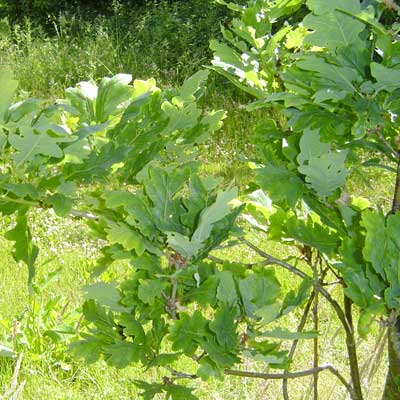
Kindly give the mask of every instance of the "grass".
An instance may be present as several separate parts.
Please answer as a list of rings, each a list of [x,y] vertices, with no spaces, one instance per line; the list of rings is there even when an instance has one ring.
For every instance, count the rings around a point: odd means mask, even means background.
[[[53,19],[50,27],[37,26],[28,19],[19,24],[11,25],[6,19],[1,22],[0,63],[13,68],[24,89],[32,96],[56,97],[61,95],[66,87],[74,85],[81,80],[96,79],[121,72],[130,73],[136,78],[144,79],[154,77],[163,85],[177,85],[204,65],[209,64],[211,54],[207,47],[210,39],[219,36],[219,23],[224,21],[223,7],[219,7],[208,1],[195,0],[190,2],[174,3],[163,1],[134,9],[116,8],[111,16],[99,16],[93,19],[88,19],[83,15],[71,15],[65,14]]]
[[[108,367],[102,361],[90,366],[71,360],[62,344],[56,346],[43,335],[46,330],[52,328],[54,320],[68,320],[68,315],[80,307],[81,287],[89,282],[90,265],[96,254],[96,243],[89,237],[85,226],[79,221],[58,218],[48,212],[31,216],[36,239],[42,250],[38,271],[39,293],[29,299],[26,283],[27,277],[26,269],[15,264],[10,255],[10,243],[1,240],[2,273],[0,307],[0,320],[4,326],[15,327],[18,319],[22,325],[20,331],[27,335],[28,344],[20,344],[20,348],[25,354],[19,379],[26,382],[22,398],[27,400],[52,399],[135,399],[139,396],[131,380],[145,378],[160,381],[163,376],[134,367],[118,370]],[[238,400],[281,399],[281,381],[257,381],[247,378],[227,377],[224,383],[214,380],[194,384],[201,399],[223,400],[228,398]],[[320,300],[321,336],[320,341],[321,363],[328,362],[333,364],[347,376],[347,366],[343,334],[330,308]],[[326,372],[320,375],[320,398],[326,400],[348,399],[333,374]],[[292,370],[312,368],[312,341],[301,341]],[[382,387],[386,370],[384,362],[372,379],[367,379],[367,369],[364,384],[370,386],[369,400],[377,399]],[[311,377],[290,383],[291,400],[309,400]],[[372,366],[369,358],[376,346],[377,328],[376,334],[370,336],[368,340],[359,342],[360,365]],[[253,252],[240,245],[236,250],[218,254],[234,260],[252,260],[256,258]],[[0,360],[0,388],[6,388],[10,383],[14,362]],[[277,269],[277,274],[286,291],[293,288],[300,283],[284,271]],[[29,336],[30,325],[25,325],[24,311],[36,319],[36,343]],[[286,317],[283,325],[288,329],[295,329],[301,314],[297,312]],[[247,360],[243,367],[250,370],[254,369],[265,372],[265,368]],[[285,256],[280,248],[268,242],[268,251],[276,255]],[[186,360],[176,367],[181,370],[192,372],[191,360]],[[60,294],[59,305],[46,310],[46,304]],[[56,279],[48,280],[49,272],[62,268]],[[266,245],[260,236],[253,236],[252,240],[262,247]],[[2,328],[5,337],[9,336],[13,329]],[[33,298],[37,308],[32,310]],[[2,230],[8,225],[4,220]],[[49,318],[46,313],[53,314]]]
[[[179,5],[162,2],[132,11],[116,8],[112,16],[86,20],[83,16],[65,15],[55,18],[45,29],[27,20],[19,25],[12,25],[5,20],[0,25],[0,64],[11,67],[21,83],[20,98],[34,96],[54,99],[62,95],[65,88],[82,80],[95,79],[120,72],[132,73],[134,77],[143,79],[155,76],[162,86],[177,85],[209,61],[208,40],[219,35],[218,19],[223,23],[226,16],[215,6],[201,0],[193,0]],[[27,270],[12,260],[9,243],[0,239],[1,278],[0,287],[0,339],[16,342],[25,355],[19,379],[26,382],[22,398],[27,400],[56,399],[137,399],[138,394],[131,380],[150,376],[137,367],[118,370],[108,367],[102,361],[88,367],[70,359],[63,344],[53,344],[44,333],[61,322],[76,323],[82,296],[81,287],[90,282],[90,270],[99,245],[89,237],[86,227],[80,221],[57,218],[49,212],[38,212],[31,215],[34,239],[42,250],[38,265],[38,286],[36,295],[29,295],[27,289]],[[208,147],[205,170],[245,188],[250,173],[243,162],[253,150],[251,137],[254,126],[264,117],[261,112],[249,114],[240,109],[249,99],[238,92],[220,78],[212,76],[204,103],[211,108],[223,108],[229,112],[222,131],[216,133]],[[282,398],[280,381],[257,381],[246,378],[229,377],[223,383],[214,380],[194,384],[201,399],[226,400],[278,400]],[[320,303],[321,331],[320,346],[321,362],[331,362],[347,376],[348,368],[344,345],[344,336],[330,308],[321,299]],[[367,399],[374,400],[380,397],[386,371],[386,359],[377,372],[369,377],[370,357],[375,354],[377,329],[366,341],[359,341],[360,365],[365,365],[364,384],[370,390]],[[387,208],[392,176],[384,176],[376,170],[369,175],[370,187],[366,184],[365,177],[356,176],[351,191],[366,192],[375,203]],[[347,396],[331,373],[325,372],[320,375],[319,386],[321,400],[345,400]],[[292,370],[311,368],[312,341],[301,341]],[[290,384],[291,400],[307,400],[311,398],[310,391],[311,377],[296,380]],[[12,378],[14,361],[0,359],[0,395],[6,390]],[[242,246],[221,254],[232,259],[253,261],[256,255]],[[287,251],[263,240],[258,234],[251,239],[278,256],[287,257]],[[285,290],[293,289],[299,283],[284,271],[276,270]],[[284,327],[295,329],[300,316],[298,311],[284,318]],[[4,218],[0,222],[0,234],[6,230],[13,220]],[[266,371],[264,367],[245,361],[245,368]],[[193,367],[187,359],[179,368],[188,372]],[[154,375],[154,380],[161,380],[162,376]]]

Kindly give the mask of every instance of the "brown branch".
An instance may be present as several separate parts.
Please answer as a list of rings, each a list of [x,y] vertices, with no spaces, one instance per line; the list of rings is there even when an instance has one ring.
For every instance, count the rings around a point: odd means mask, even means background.
[[[313,317],[314,329],[317,333],[319,330],[319,320],[318,311],[319,301],[318,292],[316,292],[314,301],[313,310],[312,309]],[[314,369],[318,368],[319,364],[319,345],[318,336],[316,336],[313,340],[313,351],[314,355],[313,360],[313,365]],[[314,373],[313,385],[314,395],[314,400],[318,400],[318,373]]]
[[[349,327],[350,327],[350,333],[346,333],[346,343],[349,360],[350,372],[354,390],[356,395],[356,399],[362,400],[363,398],[359,368],[358,361],[356,345],[355,341],[354,332],[352,313],[352,300],[344,294],[344,303],[345,317]]]
[[[335,367],[329,364],[325,364],[315,368],[295,372],[273,373],[264,373],[249,371],[232,370],[228,369],[224,370],[224,374],[230,376],[246,377],[248,378],[268,380],[295,379],[305,377],[326,371],[330,372],[337,377],[337,378],[346,388],[350,394],[353,399],[353,390],[351,386]],[[170,367],[166,366],[164,367],[172,374],[172,379],[198,379],[199,376],[178,371]]]
[[[329,371],[337,377],[340,382],[344,385],[350,394],[352,398],[355,398],[353,390],[350,384],[346,380],[339,372],[339,371],[330,364],[320,365],[319,367],[301,371],[293,372],[276,373],[276,374],[253,372],[248,371],[228,370],[224,371],[226,375],[230,375],[235,376],[252,378],[259,379],[269,380],[290,379],[294,379],[308,376],[325,371]]]
[[[265,260],[264,261],[252,263],[241,263],[241,265],[247,268],[251,268],[259,266],[265,266],[269,264],[270,264],[270,262]],[[222,264],[229,263],[232,261],[222,259],[218,257],[212,255],[208,255],[207,258],[212,261],[218,264]]]
[[[280,266],[298,276],[304,279],[308,279],[312,282],[312,278],[308,275],[294,266],[284,261],[278,259],[270,255],[257,247],[250,242],[245,239],[242,239],[242,242],[266,259],[267,264],[274,264]],[[332,306],[336,312],[346,331],[347,332],[351,333],[351,329],[347,321],[344,313],[341,307],[337,301],[333,299],[327,290],[322,286],[320,282],[314,282],[314,288],[325,297]]]
[[[266,265],[269,264],[274,264],[282,267],[286,269],[296,275],[304,279],[312,279],[307,274],[295,267],[277,258],[270,255],[257,247],[247,240],[245,239],[241,239],[241,241],[257,253],[262,257],[265,258]]]
[[[302,332],[306,324],[308,316],[309,313],[315,296],[315,290],[314,290],[311,295],[307,303],[305,308],[300,322],[297,329],[298,332]],[[282,387],[283,392],[284,400],[289,400],[288,387],[288,378],[283,378]],[[293,358],[299,341],[299,339],[295,339],[292,344],[291,348],[288,355],[289,362],[294,359]],[[288,373],[288,372],[287,368],[284,372],[284,373]]]
[[[398,154],[398,159],[397,170],[395,186],[393,198],[392,209],[391,211],[393,214],[400,210],[400,151]]]
[[[196,375],[192,374],[190,374],[178,371],[168,366],[165,366],[165,367],[171,374],[173,379],[196,379],[200,378]]]

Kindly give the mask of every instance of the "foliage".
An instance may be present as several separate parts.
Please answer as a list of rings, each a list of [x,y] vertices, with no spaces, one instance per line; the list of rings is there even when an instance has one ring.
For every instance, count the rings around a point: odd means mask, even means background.
[[[27,215],[32,207],[51,208],[60,216],[76,215],[87,217],[94,235],[104,243],[94,275],[99,276],[116,261],[129,263],[130,274],[116,282],[99,282],[85,288],[87,300],[83,307],[85,322],[81,337],[71,345],[71,353],[92,363],[102,356],[108,364],[120,368],[139,362],[148,368],[166,366],[183,357],[189,357],[198,363],[197,374],[202,378],[221,377],[224,371],[240,361],[239,355],[282,368],[287,364],[286,352],[279,351],[279,343],[256,340],[265,325],[288,312],[288,299],[281,296],[280,285],[272,271],[267,271],[261,266],[248,270],[242,266],[228,263],[219,266],[207,255],[232,235],[234,222],[243,207],[230,204],[238,194],[235,188],[217,189],[221,181],[199,175],[196,159],[199,146],[219,127],[224,116],[223,111],[210,111],[205,115],[195,102],[203,95],[208,72],[200,71],[185,82],[181,88],[161,91],[153,80],[131,82],[131,76],[122,74],[98,82],[82,82],[66,91],[66,99],[45,108],[39,100],[27,100],[11,104],[17,83],[6,70],[1,76],[3,82],[2,121],[2,166],[0,208],[3,215],[16,215],[15,225],[4,236],[14,243],[13,257],[16,261],[25,263],[29,268],[29,282],[33,291],[35,284],[35,263],[40,249],[33,243]],[[190,396],[190,390],[173,384],[174,377],[169,384],[149,386],[138,383],[146,397],[165,391],[169,397]],[[76,210],[81,191],[86,185],[87,189],[79,203],[86,211]],[[291,298],[289,306],[293,307],[304,298]],[[34,331],[30,341],[36,340]]]
[[[345,295],[360,308],[359,332],[363,337],[367,334],[376,316],[386,316],[398,309],[399,283],[397,274],[398,264],[398,198],[396,194],[392,210],[381,210],[362,199],[347,193],[353,174],[363,174],[366,167],[372,166],[395,171],[393,164],[398,162],[399,109],[398,98],[400,91],[398,25],[386,26],[379,21],[385,6],[379,2],[339,1],[329,3],[317,0],[310,0],[305,3],[311,12],[300,23],[274,30],[275,19],[294,11],[302,5],[302,1],[250,2],[248,7],[243,8],[229,5],[240,13],[240,18],[234,20],[231,29],[223,31],[226,43],[211,42],[211,47],[214,51],[213,68],[258,99],[248,109],[268,108],[280,113],[279,121],[269,120],[259,125],[258,131],[261,141],[257,161],[261,166],[255,169],[256,183],[271,197],[273,211],[266,216],[254,211],[252,215],[257,221],[256,226],[264,225],[267,238],[302,247],[311,264],[321,256],[321,275],[324,268],[332,269],[342,282]],[[362,398],[361,389],[356,396]]]
[[[269,379],[313,375],[328,369],[339,378],[353,399],[363,399],[352,322],[352,303],[360,309],[358,332],[364,337],[377,317],[396,318],[399,294],[398,269],[400,188],[398,181],[391,214],[372,206],[367,200],[347,193],[353,176],[371,166],[393,170],[393,164],[398,162],[398,55],[397,24],[387,28],[380,20],[383,5],[354,0],[332,4],[319,0],[272,1],[249,1],[246,6],[230,3],[227,7],[239,13],[230,30],[223,28],[224,44],[213,40],[211,47],[215,53],[213,68],[256,99],[247,109],[272,109],[279,118],[260,124],[257,153],[252,167],[254,174],[248,205],[240,203],[236,187],[223,188],[219,180],[201,175],[198,157],[209,135],[221,127],[224,111],[203,111],[199,106],[209,72],[199,71],[178,89],[160,90],[153,79],[132,82],[131,75],[119,74],[96,83],[89,80],[67,90],[65,98],[48,107],[43,101],[32,99],[12,103],[18,84],[7,70],[0,74],[3,91],[0,103],[1,136],[0,212],[16,219],[4,237],[13,243],[13,259],[28,265],[31,290],[35,287],[35,264],[39,254],[29,226],[29,211],[33,208],[52,208],[60,217],[77,216],[86,218],[93,235],[102,242],[101,255],[93,272],[94,284],[85,287],[84,320],[78,337],[69,347],[73,355],[92,363],[102,358],[107,364],[121,369],[132,364],[168,370],[172,374],[159,383],[135,382],[146,400],[161,394],[173,399],[196,399],[192,389],[175,383],[177,379],[222,378],[225,374]],[[318,355],[314,355],[314,369],[288,375],[297,339],[312,339],[318,349],[317,332],[302,332],[304,324],[295,332],[268,326],[306,302],[304,322],[314,301],[314,328],[318,328],[318,295],[330,302],[344,328],[350,366],[351,384],[330,365],[318,366]],[[242,210],[247,209],[243,219],[265,235],[265,239],[297,248],[293,263],[273,257],[247,240],[247,224],[235,225]],[[252,264],[216,258],[215,250],[240,244],[248,246],[263,259]],[[284,268],[303,280],[297,289],[284,294],[271,264]],[[232,369],[246,359],[286,371],[279,375],[254,373]],[[325,289],[327,276],[335,275],[344,294],[344,307]],[[127,271],[111,281],[105,271],[116,265]],[[290,353],[280,350],[280,339],[295,340]],[[180,361],[190,360],[191,372],[179,372]],[[297,19],[307,6],[309,12],[300,24]]]

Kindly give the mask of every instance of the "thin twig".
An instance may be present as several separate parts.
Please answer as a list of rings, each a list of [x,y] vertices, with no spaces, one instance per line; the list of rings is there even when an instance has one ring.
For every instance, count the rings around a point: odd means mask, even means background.
[[[393,214],[400,210],[400,153],[399,151],[398,155],[397,172],[394,192],[392,205],[392,209],[391,211]]]
[[[307,274],[295,267],[277,258],[272,256],[260,249],[256,246],[247,240],[243,238],[241,241],[261,256],[266,259],[266,263],[269,264],[274,264],[282,267],[286,269],[296,275],[304,279],[310,279],[311,281],[311,277],[307,275]]]
[[[284,261],[278,259],[270,255],[257,247],[250,242],[245,239],[242,239],[242,242],[252,249],[267,260],[269,264],[274,264],[280,266],[298,276],[304,279],[312,280],[312,278],[308,275],[294,266]],[[341,307],[337,301],[333,299],[327,290],[318,282],[314,282],[314,288],[325,297],[332,306],[336,312],[340,320],[344,326],[346,331],[349,331],[351,334],[351,328],[348,323],[346,319],[345,315]]]
[[[316,292],[313,308],[313,317],[314,329],[317,333],[319,330],[319,326],[318,311],[319,301],[318,292]],[[313,351],[314,355],[313,360],[313,366],[315,369],[318,368],[319,364],[319,347],[318,336],[316,336],[313,340]],[[318,373],[314,373],[313,383],[314,395],[314,400],[318,400]]]
[[[270,262],[266,260],[262,261],[253,263],[242,263],[240,264],[246,268],[253,268],[259,266],[265,266],[269,264],[270,264]],[[218,264],[220,264],[222,265],[226,263],[230,263],[232,261],[222,259],[218,257],[212,255],[208,255],[207,258],[212,261]]]
[[[385,353],[385,347],[387,342],[388,336],[388,331],[386,330],[385,334],[383,337],[379,347],[377,353],[375,360],[368,376],[367,379],[368,382],[372,382],[373,379],[375,375],[378,370],[381,363],[384,355]],[[367,397],[369,394],[369,392],[371,388],[370,384],[367,393]]]
[[[315,293],[315,289],[311,294],[309,299],[304,310],[301,320],[297,328],[297,332],[302,332],[306,324],[308,316],[314,299]],[[282,384],[282,388],[283,392],[284,400],[289,400],[288,387],[288,378],[284,378]],[[289,352],[288,357],[289,362],[293,359],[299,340],[300,339],[295,339],[292,344],[291,348]],[[288,372],[287,368],[284,372],[284,373],[288,373]]]
[[[85,212],[78,210],[72,209],[69,214],[74,217],[84,218],[87,219],[91,220],[96,221],[98,220],[98,216],[95,215],[87,212]]]
[[[178,371],[168,366],[165,366],[165,367],[171,374],[174,379],[197,379],[200,378],[196,375],[186,373]]]

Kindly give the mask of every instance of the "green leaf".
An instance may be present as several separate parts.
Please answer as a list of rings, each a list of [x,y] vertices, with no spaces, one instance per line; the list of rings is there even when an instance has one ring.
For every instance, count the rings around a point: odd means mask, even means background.
[[[180,232],[181,226],[179,220],[179,216],[185,212],[180,200],[175,198],[176,193],[181,190],[191,173],[190,168],[184,168],[176,169],[169,173],[161,168],[151,167],[148,170],[148,174],[143,181],[146,193],[151,200],[153,204],[152,212],[158,228],[163,231]]]
[[[208,78],[210,72],[206,70],[200,70],[193,75],[184,82],[180,90],[180,97],[185,101],[192,101],[199,98],[203,94],[205,90],[205,85]]]
[[[29,284],[31,283],[34,277],[35,271],[34,265],[39,253],[39,250],[37,246],[33,244],[32,240],[32,236],[28,225],[27,216],[24,214],[18,214],[16,226],[5,234],[5,239],[15,242],[13,252],[13,257],[17,263],[18,262],[22,261],[28,266],[29,274]]]
[[[140,348],[136,344],[128,342],[122,342],[102,347],[107,364],[113,366],[117,368],[124,368],[135,362],[139,361],[140,357]]]
[[[320,142],[319,135],[317,131],[306,130],[300,140],[300,145],[301,151],[296,159],[301,164],[298,168],[299,172],[307,176],[304,178],[311,188],[317,192],[320,197],[324,198],[330,195],[337,189],[343,186],[347,175],[347,171],[345,165],[345,161],[349,150],[334,153],[330,151],[330,146]]]
[[[62,132],[58,129],[55,130],[54,127],[48,126],[42,127],[20,127],[20,135],[14,134],[9,134],[9,142],[17,151],[13,158],[17,165],[20,166],[26,161],[30,161],[37,155],[42,155],[50,157],[61,158],[64,154],[59,144],[73,141],[74,137],[67,136],[66,132]]]
[[[342,244],[339,249],[339,253],[343,263],[335,266],[340,272],[346,284],[345,293],[357,305],[363,309],[368,309],[371,305],[382,302],[380,300],[381,293],[385,287],[384,281],[372,280],[374,276],[372,273],[367,274],[365,263],[362,253],[362,243],[359,243],[356,238],[344,238]],[[377,282],[377,285],[372,285],[373,281]]]
[[[257,362],[267,363],[269,367],[282,369],[286,368],[288,363],[286,355],[279,354],[275,354],[275,351],[263,353],[263,352],[244,350],[243,353],[245,357]]]
[[[265,325],[270,323],[274,321],[279,318],[280,314],[281,306],[281,304],[277,302],[278,303],[274,303],[263,306],[260,308],[255,310],[254,313],[255,316],[262,318],[262,319],[261,323]]]
[[[167,399],[176,400],[198,400],[198,397],[197,397],[192,393],[195,389],[177,385],[165,385],[165,390],[167,394]]]
[[[142,326],[131,314],[124,313],[119,316],[118,320],[119,324],[123,326],[123,332],[126,337],[131,337],[134,343],[139,344],[144,344],[146,335]]]
[[[170,365],[179,359],[182,353],[166,353],[164,354],[159,354],[151,360],[148,366],[149,368],[153,367],[164,366],[172,366]]]
[[[1,89],[0,106],[0,119],[3,124],[5,116],[7,110],[11,104],[18,86],[18,81],[13,79],[13,74],[10,70],[0,69],[0,85]]]
[[[313,158],[322,156],[325,154],[330,152],[330,144],[321,142],[319,134],[317,130],[306,129],[303,133],[301,139],[299,143],[300,148],[300,152],[297,158],[298,164],[302,165],[309,161]]]
[[[95,337],[91,337],[87,339],[74,342],[69,346],[68,350],[71,355],[75,358],[79,359],[83,359],[89,364],[95,363],[99,360],[102,348],[103,342]]]
[[[104,78],[102,79],[98,88],[95,104],[95,112],[97,123],[103,123],[112,115],[120,113],[122,111],[118,111],[118,106],[130,99],[133,93],[133,88],[128,84],[132,81],[132,76],[127,74],[118,74],[110,78]]]
[[[219,282],[217,293],[217,299],[221,302],[227,303],[227,304],[232,306],[237,304],[238,296],[235,282],[231,271],[223,271],[218,274]]]
[[[138,295],[139,299],[145,303],[153,306],[157,298],[161,298],[161,294],[165,288],[166,284],[165,280],[159,279],[153,280],[140,280],[140,285],[138,291]]]
[[[347,150],[336,153],[328,153],[322,156],[313,158],[309,160],[308,165],[303,165],[298,167],[299,172],[305,175],[305,179],[309,186],[323,198],[330,196],[335,190],[344,186],[348,172],[346,168],[345,163],[348,152]]]
[[[199,287],[191,290],[186,294],[185,294],[184,298],[189,301],[198,303],[201,307],[205,308],[211,305],[212,306],[215,304],[217,296],[217,290],[219,286],[220,279],[217,275],[212,275],[205,280],[205,281],[201,283]]]
[[[378,91],[384,90],[390,93],[400,88],[400,70],[393,68],[389,68],[375,62],[371,62],[371,74],[377,81],[374,87]]]
[[[150,384],[146,382],[138,380],[133,381],[135,385],[136,386],[143,391],[139,393],[142,398],[143,396],[143,400],[153,400],[156,395],[162,393],[163,391],[163,386],[165,385],[159,384]]]
[[[208,321],[203,316],[200,311],[196,310],[191,317],[188,313],[180,313],[181,320],[174,321],[170,328],[170,335],[169,337],[172,343],[172,350],[177,351],[182,350],[186,356],[192,356],[198,347],[199,343],[208,333],[207,326],[208,328]]]
[[[246,314],[251,317],[255,316],[257,310],[261,309],[265,306],[275,303],[280,293],[280,285],[275,276],[274,272],[270,270],[260,270],[262,271],[252,273],[246,278],[239,281],[239,288]]]
[[[110,223],[108,228],[106,230],[107,234],[107,238],[110,244],[121,244],[127,251],[135,250],[136,254],[140,256],[145,252],[146,248],[143,238],[135,231],[126,224],[122,222],[117,223]]]
[[[209,237],[211,231],[214,224],[222,219],[230,213],[231,209],[230,203],[238,194],[237,188],[233,188],[225,191],[219,191],[216,199],[214,203],[210,206],[204,209],[201,214],[199,223],[190,241],[202,243]]]
[[[111,310],[121,312],[127,311],[119,304],[120,300],[120,294],[114,285],[107,283],[99,282],[94,284],[83,287],[84,294],[86,299],[91,300],[96,300],[100,305],[110,307]]]
[[[309,298],[312,286],[312,280],[304,279],[297,290],[290,290],[285,296],[283,301],[281,310],[280,314],[285,315],[293,311],[297,307],[301,305],[305,300]]]
[[[197,369],[197,374],[202,380],[206,381],[211,378],[216,378],[222,380],[224,376],[222,370],[215,365],[209,357],[205,356],[200,360],[199,365],[200,363],[198,370]]]
[[[136,227],[145,236],[151,240],[154,238],[156,229],[149,202],[143,194],[138,192],[134,194],[126,191],[119,190],[104,194],[103,197],[106,201],[106,207],[116,209],[123,207],[128,214],[126,221],[129,225]]]
[[[315,85],[319,89],[314,96],[316,102],[322,102],[328,99],[339,101],[345,97],[347,93],[353,94],[356,90],[354,83],[363,81],[363,78],[356,69],[347,66],[330,64],[322,58],[312,54],[308,54],[298,61],[296,62],[296,66],[303,70],[315,72],[317,78]]]
[[[235,319],[237,311],[236,307],[229,306],[227,303],[222,303],[218,308],[215,313],[213,321],[210,322],[210,329],[216,334],[217,342],[228,351],[232,351],[236,349],[238,345],[238,336],[236,331],[237,325],[235,322]]]
[[[383,213],[367,210],[362,213],[362,226],[366,229],[365,246],[363,250],[364,259],[370,262],[375,272],[386,282],[387,288],[385,292],[385,299],[391,309],[400,306],[400,284],[398,272],[400,268],[400,260],[399,256],[400,250],[400,241],[398,233],[400,230],[400,213],[392,214],[388,216],[386,222]],[[377,246],[376,243],[381,243],[385,245]]]
[[[282,202],[290,207],[294,207],[302,195],[305,189],[305,186],[301,179],[294,173],[283,167],[279,167],[271,165],[268,165],[263,168],[256,170],[256,182],[261,188],[267,192],[273,201],[279,204]]]
[[[337,8],[347,10],[353,13],[357,13],[361,11],[359,0],[338,0],[330,3],[323,0],[309,0],[308,4],[310,8],[314,13],[306,16],[303,21],[305,27],[313,31],[312,33],[306,36],[304,42],[311,46],[325,47],[334,52],[339,47],[351,45],[360,41],[359,35],[365,29],[365,25],[351,16],[335,10]]]
[[[73,200],[70,198],[60,193],[56,193],[48,198],[46,201],[49,204],[53,207],[55,213],[61,217],[67,217],[70,212],[73,206]]]
[[[168,232],[167,234],[168,242],[169,246],[185,258],[189,259],[195,256],[199,251],[202,247],[202,242],[192,241],[187,237],[183,235],[178,232]]]
[[[218,344],[214,337],[207,337],[207,340],[201,342],[201,346],[206,352],[209,358],[220,368],[229,368],[240,361],[240,360],[237,356],[226,350]]]
[[[287,237],[292,238],[310,247],[315,248],[324,253],[330,257],[333,257],[336,253],[339,243],[339,238],[336,233],[326,228],[322,225],[314,221],[310,218],[306,221],[301,220],[296,217],[291,217],[286,221],[285,228],[287,233]]]
[[[83,306],[83,313],[87,321],[96,325],[100,329],[106,331],[113,330],[116,326],[113,314],[112,312],[107,310],[104,306],[101,306],[93,300],[87,300]]]

